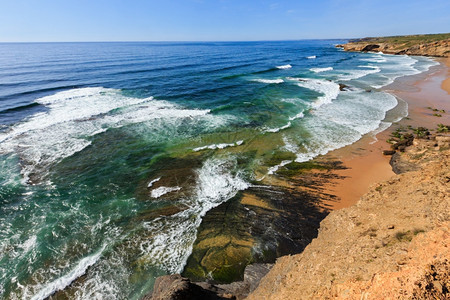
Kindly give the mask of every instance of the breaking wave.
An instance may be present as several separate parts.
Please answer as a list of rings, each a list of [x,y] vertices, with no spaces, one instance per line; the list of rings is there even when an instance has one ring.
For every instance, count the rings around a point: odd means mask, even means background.
[[[309,70],[315,73],[319,73],[333,70],[333,67],[325,67],[323,68],[310,68]]]
[[[185,119],[190,120],[208,115],[210,110],[185,109],[167,101],[156,100],[152,97],[146,98],[134,98],[123,95],[120,90],[99,87],[75,89],[57,93],[53,95],[37,99],[36,102],[47,107],[49,111],[37,113],[24,121],[13,126],[8,130],[0,132],[0,153],[6,153],[17,152],[22,161],[22,173],[26,182],[30,173],[44,170],[53,164],[82,150],[91,144],[90,138],[111,128],[118,128],[129,124],[142,123],[157,119],[166,121],[166,125],[175,124],[176,120]]]

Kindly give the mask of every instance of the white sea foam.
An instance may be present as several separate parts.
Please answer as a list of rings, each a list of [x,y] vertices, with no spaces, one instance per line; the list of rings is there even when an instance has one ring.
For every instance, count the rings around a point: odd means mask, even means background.
[[[418,57],[417,59],[418,61],[414,66],[418,71],[423,72],[427,71],[433,66],[439,65],[439,62],[436,61],[431,58],[427,57]]]
[[[230,144],[225,143],[208,145],[200,147],[194,148],[193,151],[195,151],[195,152],[204,150],[209,149],[211,150],[222,149],[229,147],[239,146],[243,144],[243,142],[245,141],[241,140],[234,143],[228,143]]]
[[[340,88],[338,84],[332,81],[317,79],[297,79],[298,82],[297,85],[323,94],[323,96],[319,96],[316,101],[312,104],[312,108],[316,109],[325,104],[328,104],[338,97],[340,90]]]
[[[386,112],[397,105],[397,100],[392,95],[382,92],[367,93],[361,90],[347,93],[343,96],[342,101],[333,102],[328,106],[319,107],[312,116],[304,119],[304,124],[310,133],[307,140],[303,139],[298,140],[299,150],[295,161],[300,162],[307,161],[319,155],[323,155],[332,150],[340,148],[353,143],[360,139],[363,135],[378,129],[381,122],[386,116]]]
[[[293,117],[289,117],[289,120],[293,121],[294,120],[304,118],[304,113],[302,112],[304,111],[300,112],[294,116]]]
[[[289,69],[293,67],[289,64],[285,65],[275,67],[278,69]]]
[[[288,122],[287,124],[281,127],[275,128],[268,128],[264,129],[264,132],[271,133],[275,133],[288,128],[291,127],[291,122]]]
[[[136,98],[124,96],[119,90],[100,88],[90,88],[74,89],[38,99],[35,101],[46,106],[49,111],[37,113],[24,121],[13,126],[9,130],[0,133],[0,153],[16,153],[20,156],[22,163],[22,171],[25,181],[28,180],[28,175],[37,171],[43,171],[51,165],[82,150],[91,144],[90,137],[103,132],[110,128],[118,128],[129,124],[142,123],[152,120],[163,120],[166,126],[181,119],[192,119],[206,116],[210,110],[184,109],[174,104],[149,98]]]
[[[36,246],[37,236],[35,235],[33,235],[21,245],[20,246],[23,250],[25,254],[27,252]]]
[[[414,75],[422,72],[418,70],[414,66],[419,60],[406,55],[392,55],[390,56],[385,56],[387,62],[382,65],[382,74],[379,81],[371,85],[376,88],[380,88],[388,85],[394,82],[397,78],[405,76]]]
[[[175,186],[177,187],[167,187],[161,186],[151,191],[151,197],[154,198],[159,198],[164,195],[172,192],[181,190],[181,187]]]
[[[279,84],[284,82],[284,80],[282,79],[253,79],[252,81],[268,84]]]
[[[380,88],[390,84],[397,78],[417,74],[422,72],[428,70],[429,66],[423,58],[415,58],[405,55],[394,55],[379,54],[375,55],[372,55],[367,58],[366,57],[359,60],[377,64],[375,65],[359,66],[365,68],[374,68],[369,74],[375,73],[375,71],[380,72],[376,77],[371,77],[369,84],[375,88]],[[362,71],[367,73],[369,71],[361,70],[353,73],[356,75],[346,74],[339,78],[346,80],[360,78],[366,75],[360,72]],[[380,68],[381,72],[376,68]]]
[[[322,68],[314,68],[308,69],[311,71],[315,73],[319,73],[333,70],[333,67],[326,67]]]
[[[298,145],[297,145],[291,140],[288,137],[284,136],[283,137],[283,143],[286,145],[283,148],[290,152],[294,153],[298,153],[299,149]]]
[[[171,273],[176,273],[181,272],[192,250],[192,246],[196,238],[197,229],[201,222],[202,217],[206,214],[206,212],[235,196],[238,191],[247,189],[249,185],[242,177],[242,173],[235,168],[237,164],[235,159],[219,159],[213,158],[205,161],[202,167],[197,170],[197,182],[196,191],[192,197],[183,201],[187,209],[173,215],[159,218],[145,223],[144,228],[151,234],[144,240],[140,246],[141,250],[141,259],[145,260],[149,265],[154,265],[162,268]]]
[[[308,56],[307,59],[316,59],[316,56],[314,55],[312,56]]]
[[[267,174],[271,175],[277,172],[279,168],[284,166],[288,164],[294,162],[291,160],[285,160],[283,161],[279,164],[269,168]]]
[[[76,279],[84,274],[88,268],[96,263],[101,256],[103,252],[107,245],[103,245],[102,248],[95,253],[80,260],[76,266],[70,271],[66,275],[62,276],[40,288],[38,293],[34,295],[31,299],[36,300],[45,299],[50,296],[55,292],[63,289],[72,283]]]
[[[154,183],[158,182],[161,178],[162,177],[159,177],[149,182],[147,187],[149,188],[153,186]]]
[[[387,59],[380,54],[376,55],[372,55],[372,56],[368,58],[363,58],[359,60],[363,61],[378,63],[382,63],[387,62]]]
[[[360,68],[366,68],[366,70],[356,70],[342,71],[345,73],[338,76],[339,79],[347,81],[350,80],[358,79],[368,75],[371,74],[377,73],[381,71],[381,68],[377,66],[368,65],[366,66],[357,66]]]

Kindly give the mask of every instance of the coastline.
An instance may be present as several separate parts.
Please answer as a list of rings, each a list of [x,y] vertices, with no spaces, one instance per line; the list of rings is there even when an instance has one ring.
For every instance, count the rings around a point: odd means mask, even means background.
[[[377,299],[448,299],[449,266],[450,224],[448,189],[450,133],[439,133],[436,129],[437,124],[449,125],[450,95],[448,83],[450,68],[449,59],[437,61],[441,64],[422,74],[399,79],[385,89],[409,104],[409,115],[377,136],[378,142],[370,144],[370,138],[365,137],[356,143],[327,154],[339,157],[344,164],[352,168],[345,179],[338,179],[327,189],[340,197],[348,197],[341,203],[330,207],[334,209],[321,223],[318,236],[300,254],[280,257],[268,274],[263,277],[256,288],[246,299]],[[432,135],[421,138],[416,137],[411,145],[401,154],[397,152],[393,166],[405,163],[413,168],[400,170],[401,174],[392,176],[385,180],[375,180],[375,174],[379,164],[389,166],[389,158],[382,155],[380,148],[389,149],[386,139],[396,130],[407,127],[428,127]],[[362,196],[353,203],[354,197],[367,187],[353,186],[373,182]],[[445,111],[441,117],[434,115],[430,107]],[[350,193],[344,186],[354,188]],[[387,176],[389,172],[376,175]],[[338,170],[343,174],[348,170]]]
[[[332,151],[323,156],[316,158],[317,162],[330,161],[340,161],[345,168],[343,169],[338,168],[326,171],[317,171],[317,173],[332,174],[320,187],[319,192],[327,195],[336,196],[339,200],[334,197],[322,199],[322,202],[318,204],[322,209],[331,211],[330,215],[322,222],[319,231],[328,230],[332,222],[326,220],[341,212],[345,215],[348,208],[354,209],[360,206],[359,199],[378,186],[395,175],[389,162],[392,157],[383,155],[381,151],[390,149],[390,145],[386,141],[395,130],[409,125],[415,127],[424,126],[431,130],[436,128],[439,123],[449,124],[449,113],[445,114],[441,117],[435,117],[428,106],[450,111],[447,93],[450,91],[441,89],[448,86],[444,82],[448,77],[450,67],[447,60],[437,59],[440,64],[423,73],[415,75],[399,78],[390,85],[382,89],[405,101],[408,105],[408,117],[394,123],[387,129],[374,136],[370,134],[364,136],[354,144]],[[249,295],[255,299],[259,297],[278,298],[273,294],[269,293],[267,289],[271,289],[273,276],[286,276],[286,268],[291,269],[293,264],[290,260],[302,255],[304,252],[290,256],[282,256],[278,258],[273,268],[277,270],[274,274],[264,277],[270,267],[253,264],[248,266],[245,271],[244,282],[235,282],[228,285],[219,285],[215,286],[202,282],[194,284],[188,280],[180,277],[161,277],[160,282],[161,286],[172,287],[181,282],[190,286],[185,289],[196,289],[200,286],[208,291],[214,291],[218,294],[237,295],[237,299],[243,299],[246,295],[257,287],[262,276],[262,286],[257,290],[256,295]],[[301,191],[304,187],[293,188]],[[286,287],[290,291],[293,287]],[[327,226],[323,227],[325,221]],[[348,216],[343,219],[348,220]]]
[[[420,74],[399,78],[393,83],[382,89],[408,103],[408,116],[399,121],[394,123],[387,129],[375,135],[367,134],[355,143],[328,153],[325,157],[340,160],[347,169],[333,171],[339,176],[324,184],[323,188],[324,192],[337,196],[340,201],[325,201],[324,206],[332,210],[340,209],[351,206],[357,203],[361,196],[368,192],[372,185],[390,178],[395,175],[389,163],[391,157],[383,155],[381,151],[390,149],[390,145],[386,141],[396,128],[408,126],[417,127],[421,126],[433,130],[439,123],[450,124],[450,114],[445,114],[441,117],[433,116],[433,112],[427,106],[450,111],[450,103],[444,101],[450,94],[450,58],[437,58],[439,65],[431,67],[428,71]]]

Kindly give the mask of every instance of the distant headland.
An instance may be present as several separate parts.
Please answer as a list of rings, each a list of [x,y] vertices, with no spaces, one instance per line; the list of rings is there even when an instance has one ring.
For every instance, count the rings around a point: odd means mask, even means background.
[[[410,35],[402,36],[378,37],[369,37],[360,39],[350,40],[347,44],[337,45],[336,47],[342,48],[346,51],[378,52],[380,52],[387,54],[428,56],[439,57],[450,57],[450,33],[444,33],[442,34]]]

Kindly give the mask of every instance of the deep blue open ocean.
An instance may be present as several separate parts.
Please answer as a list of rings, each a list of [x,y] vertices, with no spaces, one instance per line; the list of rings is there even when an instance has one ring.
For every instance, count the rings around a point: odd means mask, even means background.
[[[0,299],[43,299],[71,285],[74,299],[138,299],[151,289],[155,276],[182,271],[196,237],[196,230],[207,212],[255,183],[268,184],[277,171],[293,161],[302,162],[329,151],[353,143],[362,137],[384,129],[407,114],[407,105],[381,89],[399,77],[424,72],[437,63],[427,58],[385,55],[374,53],[346,53],[333,46],[344,41],[318,41],[187,43],[62,43],[0,44]],[[277,162],[271,154],[287,153]]]

